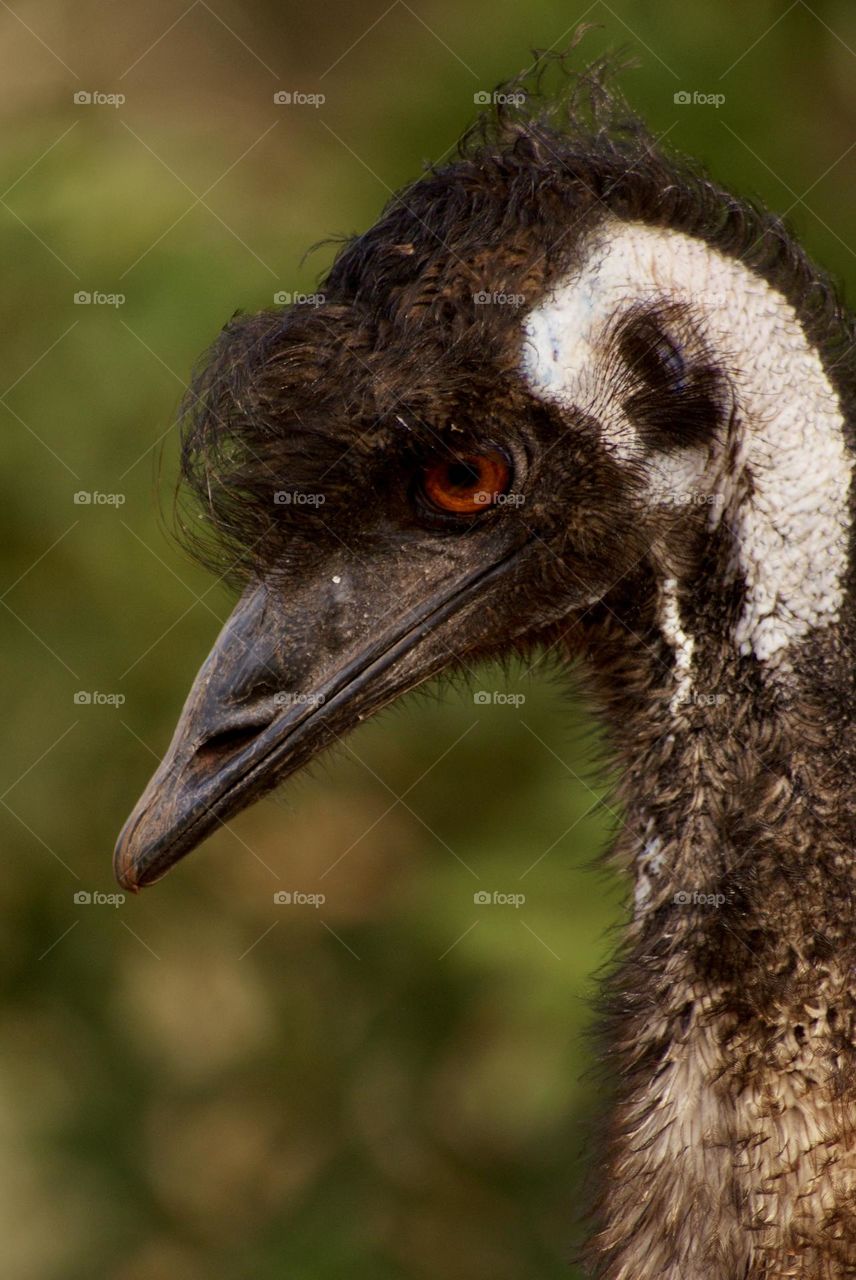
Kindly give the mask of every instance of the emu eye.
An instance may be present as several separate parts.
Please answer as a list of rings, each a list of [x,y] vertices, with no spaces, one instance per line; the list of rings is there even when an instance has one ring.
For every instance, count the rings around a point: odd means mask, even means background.
[[[496,503],[509,489],[511,477],[511,469],[506,459],[498,451],[480,454],[469,453],[431,461],[422,470],[422,490],[427,501],[438,510],[455,514],[474,514]]]

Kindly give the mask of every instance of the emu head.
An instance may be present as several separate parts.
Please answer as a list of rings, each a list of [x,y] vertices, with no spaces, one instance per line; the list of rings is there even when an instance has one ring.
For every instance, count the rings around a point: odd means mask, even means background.
[[[132,889],[154,881],[225,819],[257,798],[372,713],[448,667],[559,639],[617,674],[627,653],[645,665],[644,649],[659,658],[635,676],[637,691],[678,716],[696,663],[731,663],[749,683],[783,678],[800,667],[803,642],[839,618],[845,586],[849,475],[839,377],[849,334],[829,287],[775,220],[732,197],[684,163],[662,154],[640,123],[594,79],[581,78],[567,112],[500,113],[464,141],[454,163],[429,173],[397,197],[374,227],[342,249],[316,302],[236,319],[223,331],[187,400],[183,473],[244,592],[193,685],[169,751],[119,838],[115,860],[120,881]],[[578,99],[590,90],[595,108],[586,115]]]

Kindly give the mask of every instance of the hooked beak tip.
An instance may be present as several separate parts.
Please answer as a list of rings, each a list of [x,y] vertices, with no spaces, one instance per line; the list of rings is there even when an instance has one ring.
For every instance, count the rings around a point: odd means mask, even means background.
[[[136,894],[162,877],[176,859],[174,837],[169,825],[158,812],[158,793],[154,779],[127,821],[116,842],[113,857],[114,877],[122,888]],[[147,791],[155,791],[151,798]]]
[[[133,814],[119,835],[113,854],[113,867],[115,879],[122,889],[137,894],[147,881],[141,880],[139,863],[133,852],[133,836],[138,824],[137,816]]]

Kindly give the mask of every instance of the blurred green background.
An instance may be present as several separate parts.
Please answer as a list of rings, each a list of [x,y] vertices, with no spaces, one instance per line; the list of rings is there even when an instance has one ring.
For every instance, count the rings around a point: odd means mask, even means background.
[[[626,887],[590,865],[615,820],[604,803],[592,725],[547,657],[529,669],[481,672],[464,686],[411,700],[360,730],[333,758],[235,821],[154,890],[119,906],[75,902],[75,893],[110,894],[112,841],[166,744],[190,680],[231,605],[227,593],[187,559],[166,528],[176,464],[173,418],[191,364],[234,310],[271,306],[276,291],[312,291],[332,251],[303,252],[322,237],[370,226],[392,190],[447,151],[475,113],[474,96],[527,65],[531,47],[563,46],[579,20],[598,22],[580,56],[625,44],[642,63],[624,79],[627,94],[674,147],[700,155],[721,179],[787,213],[813,253],[846,282],[856,274],[850,237],[856,130],[856,13],[848,0],[711,6],[706,0],[615,0],[578,9],[555,0],[340,4],[152,1],[135,6],[20,2],[0,9],[3,55],[3,499],[2,967],[4,991],[0,1037],[0,1225],[4,1275],[20,1280],[108,1280],[368,1277],[372,1280],[570,1278],[583,1170],[597,1161],[584,1136],[597,1094],[588,1029],[596,975],[608,958]],[[275,905],[280,890],[325,894],[323,907]],[[475,904],[476,891],[526,895],[522,906]],[[280,91],[325,95],[323,104],[274,105]],[[523,704],[473,702],[476,689],[524,696]],[[724,94],[721,105],[674,102],[678,91]],[[78,292],[125,295],[121,305],[75,303]],[[124,94],[124,103],[74,102],[78,93]],[[123,498],[76,505],[78,491]],[[115,699],[75,702],[80,691]]]

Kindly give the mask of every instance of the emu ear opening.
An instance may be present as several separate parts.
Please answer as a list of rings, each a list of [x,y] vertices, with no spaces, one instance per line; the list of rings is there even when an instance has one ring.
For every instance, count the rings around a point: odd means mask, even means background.
[[[448,666],[470,648],[489,639],[483,610],[466,608],[494,581],[508,573],[521,547],[474,569],[434,556],[430,563],[399,566],[403,579],[395,583],[374,565],[355,565],[286,594],[264,583],[246,590],[194,681],[167,753],[120,834],[114,854],[114,870],[121,885],[135,891],[157,880],[213,831],[382,706]]]
[[[621,318],[613,337],[631,385],[630,393],[623,398],[622,407],[647,447],[667,452],[673,449],[709,445],[724,422],[726,395],[723,376],[694,332],[685,305],[633,305]]]

